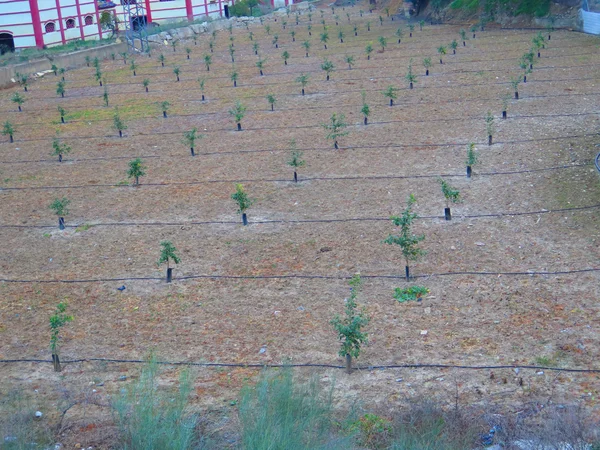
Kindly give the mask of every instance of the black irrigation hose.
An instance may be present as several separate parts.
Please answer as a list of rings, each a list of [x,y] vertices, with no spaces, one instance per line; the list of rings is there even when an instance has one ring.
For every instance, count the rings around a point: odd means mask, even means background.
[[[600,272],[600,267],[594,268],[554,271],[499,272],[488,272],[466,271],[432,273],[421,275],[411,275],[411,279],[440,277],[468,275],[479,276],[552,276]],[[182,280],[205,279],[218,280],[273,280],[298,279],[309,280],[313,279],[332,280],[346,280],[351,278],[351,276],[316,275],[288,274],[290,275],[270,275],[266,276],[256,275],[194,275],[178,277],[172,277],[173,281]],[[165,277],[123,277],[119,278],[77,279],[66,280],[60,279],[51,280],[47,279],[28,280],[16,279],[0,279],[0,283],[31,284],[56,284],[56,283],[67,284],[136,281],[164,281]],[[361,275],[361,278],[370,279],[384,279],[405,280],[405,275]]]
[[[344,176],[302,177],[298,177],[298,182],[309,181],[339,181],[362,180],[381,180],[404,179],[445,178],[464,178],[465,174],[447,173],[445,174],[405,175],[380,175],[360,176],[356,175]],[[137,187],[149,187],[180,186],[225,183],[231,184],[244,183],[285,182],[291,182],[291,179],[274,179],[230,179],[194,181],[145,183]],[[103,187],[118,188],[127,188],[132,187],[128,184],[87,184],[85,185],[46,186],[10,187],[0,187],[0,191],[46,190],[65,189],[82,189]],[[585,167],[592,163],[578,163],[544,168],[515,170],[500,172],[478,172],[477,176],[490,176],[535,173],[568,169],[572,168]],[[54,158],[51,162],[57,162]],[[64,163],[70,160],[64,159]]]
[[[379,365],[359,366],[352,369],[356,371],[365,370],[406,369],[450,369],[473,370],[495,370],[508,369],[512,370],[516,369],[523,370],[544,370],[560,372],[581,373],[600,373],[600,369],[584,369],[564,368],[541,366],[517,365],[479,366],[463,365],[438,364],[417,364],[383,365]],[[242,363],[208,363],[185,361],[156,361],[156,364],[178,366],[213,367],[225,367],[258,368],[264,369],[269,368],[300,368],[307,367],[341,369],[346,369],[346,366],[329,364],[309,363],[284,363],[280,364]],[[70,360],[62,360],[60,364],[72,364],[86,362],[99,362],[114,363],[137,364],[147,364],[148,360],[126,359],[90,358],[82,358]],[[32,359],[0,359],[0,363],[6,364],[17,363],[54,363],[50,360]]]
[[[240,221],[191,221],[189,222],[125,222],[103,223],[96,223],[90,224],[94,227],[127,227],[134,226],[138,227],[147,226],[176,226],[180,227],[206,225],[239,225]],[[483,214],[462,215],[456,214],[454,218],[468,219],[506,217],[549,214],[596,209],[600,208],[600,204],[585,206],[550,210],[544,209],[535,211],[515,212],[507,212]],[[359,218],[325,219],[301,219],[279,220],[265,220],[250,222],[254,225],[273,224],[299,224],[332,223],[367,222],[373,222],[390,221],[389,217],[363,217]],[[56,228],[53,225],[0,225],[0,229],[39,229]],[[415,219],[425,220],[430,219],[443,219],[445,216],[419,216]],[[66,228],[77,228],[85,224],[78,225],[65,225]]]

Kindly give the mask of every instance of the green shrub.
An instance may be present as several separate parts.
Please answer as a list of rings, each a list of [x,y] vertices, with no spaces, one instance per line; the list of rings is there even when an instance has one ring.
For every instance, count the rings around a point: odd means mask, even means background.
[[[112,403],[113,412],[120,436],[120,448],[127,450],[144,449],[179,450],[185,450],[196,447],[200,440],[194,431],[199,418],[195,415],[187,412],[188,398],[193,389],[192,379],[188,370],[182,370],[179,381],[179,389],[175,392],[162,392],[158,390],[158,364],[154,358],[150,358],[147,365],[143,368],[138,381],[131,384],[126,389],[122,389],[120,393]]]
[[[242,390],[239,405],[239,417],[242,429],[242,448],[255,450],[284,449],[304,450],[348,448],[349,441],[343,446],[341,441],[332,442],[331,433],[334,423],[332,404],[333,387],[327,392],[322,392],[317,378],[313,377],[308,383],[299,385],[294,382],[291,369],[287,368],[275,373],[267,371],[263,372],[259,381],[255,387],[247,387]]]
[[[401,303],[412,300],[416,300],[429,293],[429,289],[425,287],[421,286],[413,286],[406,288],[395,288],[394,298]]]
[[[349,430],[351,432],[358,433],[361,445],[369,449],[385,448],[392,431],[392,426],[390,421],[375,414],[368,413],[357,420],[350,423]]]

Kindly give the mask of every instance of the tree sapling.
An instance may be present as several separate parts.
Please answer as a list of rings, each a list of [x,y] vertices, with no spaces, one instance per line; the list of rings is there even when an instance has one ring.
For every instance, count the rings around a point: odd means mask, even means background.
[[[147,79],[144,79],[142,84],[145,89],[145,92],[149,92],[149,88],[150,80],[146,78]]]
[[[65,123],[65,116],[66,112],[64,108],[63,107],[59,105],[57,108],[60,115],[60,119],[63,124]]]
[[[476,152],[475,151],[475,144],[473,143],[469,143],[467,147],[467,151],[466,166],[467,166],[466,171],[467,178],[471,178],[472,172],[472,166],[474,166],[478,161],[478,156]]]
[[[167,113],[170,106],[170,103],[167,101],[162,101],[159,105],[163,115],[163,118],[167,118],[168,117]]]
[[[405,78],[409,84],[409,88],[413,90],[413,83],[417,83],[417,78],[415,74],[413,73],[412,68],[412,58],[409,62],[408,70],[406,76],[405,74]]]
[[[368,334],[361,330],[369,323],[369,319],[364,308],[357,312],[358,306],[356,300],[362,286],[362,281],[359,274],[355,274],[350,281],[350,296],[345,301],[345,317],[341,318],[338,314],[330,322],[336,331],[341,342],[341,346],[338,354],[346,360],[346,373],[352,374],[352,358],[358,358],[361,352],[362,345],[368,343]]]
[[[325,71],[326,73],[326,81],[330,81],[330,74],[335,68],[335,67],[331,61],[326,58],[325,59],[321,65],[321,69]]]
[[[449,183],[441,178],[438,178],[438,182],[440,183],[442,192],[445,198],[446,202],[446,206],[444,211],[445,215],[445,220],[449,221],[452,217],[450,207],[450,203],[458,203],[461,201],[460,196],[460,192],[452,187]]]
[[[492,145],[494,130],[495,132],[494,122],[494,118],[490,111],[488,111],[485,119],[486,125],[486,129],[488,137],[488,145]]]
[[[368,125],[368,118],[370,114],[370,108],[368,104],[366,102],[366,95],[365,91],[361,91],[362,100],[362,104],[361,113],[363,114],[364,118],[364,125]]]
[[[412,208],[416,201],[414,195],[410,194],[407,201],[407,206],[401,216],[392,216],[391,219],[395,226],[400,227],[400,233],[397,235],[390,234],[384,241],[384,243],[392,245],[392,244],[400,246],[403,255],[405,259],[405,272],[406,280],[409,281],[410,277],[409,261],[416,261],[426,253],[419,247],[419,243],[425,239],[425,235],[413,235],[412,228],[414,221],[418,218],[417,214],[412,212]]]
[[[57,83],[57,87],[56,91],[57,95],[59,95],[64,98],[65,90],[65,82],[62,80]]]
[[[129,178],[134,178],[134,186],[139,186],[139,178],[147,173],[145,171],[146,167],[143,164],[142,160],[138,158],[135,159],[128,162],[129,168],[127,174]]]
[[[383,95],[387,98],[389,98],[389,105],[393,107],[394,101],[397,97],[396,91],[399,89],[395,87],[391,85],[390,85],[383,91]]]
[[[301,95],[304,96],[305,94],[305,87],[307,86],[309,79],[309,75],[301,73],[296,79],[296,83],[297,82],[301,84]]]
[[[349,69],[352,69],[352,65],[354,64],[355,60],[354,56],[350,55],[346,55],[345,58],[345,60],[348,65]]]
[[[195,127],[190,131],[188,131],[184,133],[184,143],[188,145],[190,149],[191,153],[191,156],[195,156],[195,152],[194,149],[195,145],[195,141],[203,137],[203,135],[198,135],[197,132],[197,128]]]
[[[245,115],[246,110],[246,106],[245,106],[238,100],[237,100],[233,108],[229,110],[230,115],[233,117],[237,125],[237,131],[242,131],[241,121]]]
[[[290,144],[291,152],[290,159],[286,162],[289,166],[293,167],[294,171],[294,182],[298,182],[297,170],[305,165],[305,161],[302,158],[303,153],[296,148],[296,142],[293,138]]]
[[[118,131],[120,137],[122,138],[123,136],[122,132],[126,129],[127,129],[127,127],[120,117],[118,110],[115,107],[115,110],[113,118],[113,124],[114,128]]]
[[[14,92],[13,96],[11,98],[12,102],[14,102],[18,107],[18,111],[21,112],[22,110],[22,105],[25,103],[26,99],[18,92]]]
[[[173,72],[176,76],[176,81],[179,82],[180,80],[180,70],[181,70],[179,66],[175,66],[173,70]]]
[[[59,162],[62,162],[64,156],[68,155],[71,151],[71,147],[66,144],[60,142],[59,138],[55,136],[52,143],[53,151],[51,155],[53,156],[57,156]]]
[[[373,45],[370,43],[368,43],[365,48],[365,52],[367,56],[367,59],[370,60],[370,55],[373,51]]]
[[[166,262],[167,266],[166,281],[167,283],[171,283],[172,279],[172,269],[170,266],[170,261],[172,261],[176,264],[179,264],[181,260],[177,255],[177,250],[170,241],[163,241],[160,243],[161,247],[161,252],[160,257],[157,263],[158,268],[162,264]]]
[[[71,202],[65,197],[60,199],[56,198],[48,207],[53,210],[58,217],[59,229],[64,231],[65,226],[65,222],[64,217],[69,214],[68,206]]]
[[[446,55],[447,51],[445,46],[441,45],[443,46],[438,47],[437,52],[439,53],[440,57],[440,64],[443,64],[443,56]]]
[[[284,65],[288,65],[288,60],[290,57],[289,53],[287,50],[282,53],[282,57],[284,61]]]
[[[14,142],[13,136],[14,132],[14,128],[12,124],[8,120],[3,124],[2,135],[7,136],[9,136],[9,142],[12,143]]]
[[[260,76],[262,76],[264,75],[263,70],[266,60],[267,59],[259,59],[256,63],[255,62],[256,66],[259,70]]]
[[[322,125],[327,131],[326,139],[331,139],[334,143],[334,148],[339,149],[338,139],[349,134],[349,132],[343,130],[348,126],[345,122],[345,115],[341,114],[333,113],[328,124],[324,124]]]
[[[274,95],[272,94],[268,94],[266,98],[271,107],[271,111],[274,111],[274,104],[276,103],[276,99]]]
[[[246,211],[254,202],[254,200],[249,198],[243,187],[243,185],[238,183],[236,186],[236,192],[230,196],[236,202],[238,206],[238,211],[242,216],[242,222],[245,227],[248,223]]]
[[[69,322],[73,321],[74,317],[66,314],[67,306],[68,306],[66,302],[60,302],[57,306],[54,314],[49,319],[49,324],[51,333],[50,340],[50,346],[54,371],[57,372],[61,372],[61,366],[59,356],[59,351],[60,329]]]
[[[430,57],[427,57],[423,59],[423,65],[426,70],[425,74],[427,75],[425,76],[429,76],[429,70],[432,65],[432,62]]]

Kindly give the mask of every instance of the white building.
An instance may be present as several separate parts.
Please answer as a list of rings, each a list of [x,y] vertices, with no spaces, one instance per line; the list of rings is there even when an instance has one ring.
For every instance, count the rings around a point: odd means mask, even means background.
[[[170,21],[194,20],[209,17],[214,19],[228,15],[228,7],[236,0],[113,0],[119,3],[117,5],[110,0],[0,0],[0,50],[5,51],[17,48],[36,47],[41,48],[45,46],[60,45],[72,40],[98,39],[106,36],[99,24],[100,14],[104,11],[108,11],[115,15],[121,23],[125,19],[123,4],[128,3],[143,2],[145,16],[133,20],[148,24]],[[279,7],[294,3],[294,0],[268,0],[272,7]]]

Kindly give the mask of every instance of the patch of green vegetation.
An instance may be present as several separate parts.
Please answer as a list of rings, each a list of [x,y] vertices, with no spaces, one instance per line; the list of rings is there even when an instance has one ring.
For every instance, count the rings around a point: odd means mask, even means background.
[[[463,11],[468,14],[472,14],[476,13],[479,7],[479,0],[455,0],[450,4],[450,8],[455,10],[459,10]]]
[[[89,224],[85,224],[78,226],[75,230],[75,232],[81,232],[86,231],[93,227],[93,225]]]
[[[416,300],[429,293],[430,292],[428,288],[421,286],[412,286],[407,288],[395,288],[394,298],[399,302],[402,303],[407,301]]]
[[[450,8],[454,10],[460,10],[470,15],[474,14],[479,10],[485,11],[485,16],[493,20],[495,14],[500,11],[513,16],[522,15],[541,17],[547,16],[550,11],[550,0],[455,0],[450,3]]]
[[[65,45],[55,46],[44,49],[30,48],[22,49],[17,52],[10,52],[5,54],[0,57],[0,66],[5,66],[11,64],[16,64],[38,59],[47,58],[52,60],[53,56],[96,47],[107,45],[114,43],[114,39],[104,39],[100,40],[85,40],[87,41],[76,40],[72,41]]]
[[[43,237],[48,238],[52,237],[51,236],[51,234],[49,233],[45,233],[44,232]]]

